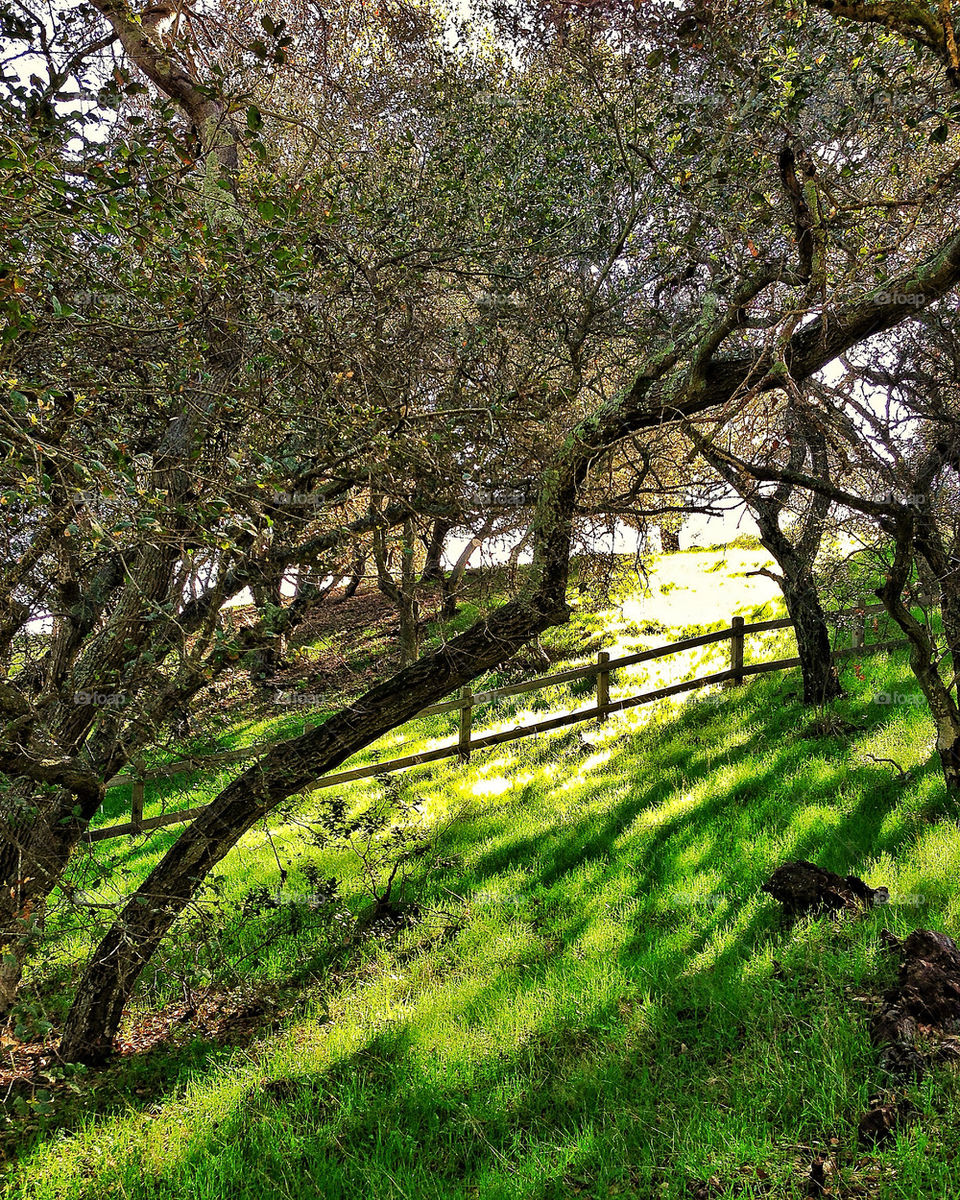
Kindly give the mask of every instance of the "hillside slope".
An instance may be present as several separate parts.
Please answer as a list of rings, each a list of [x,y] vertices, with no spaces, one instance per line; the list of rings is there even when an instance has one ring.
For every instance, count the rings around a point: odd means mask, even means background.
[[[450,761],[342,789],[343,800],[356,812],[378,809],[386,822],[346,846],[327,846],[313,824],[329,797],[320,791],[275,826],[250,833],[148,980],[126,1030],[128,1053],[92,1085],[84,1073],[52,1072],[45,1098],[27,1097],[7,1117],[10,1153],[3,1195],[35,1198],[404,1197],[443,1200],[583,1197],[960,1197],[960,1089],[948,1067],[907,1088],[884,1078],[868,1034],[869,1002],[893,977],[879,932],[929,927],[960,935],[960,831],[945,798],[922,705],[874,703],[878,691],[909,698],[915,691],[902,658],[850,663],[836,736],[816,736],[791,674],[497,748],[464,765]],[[625,585],[612,612],[581,610],[553,647],[571,653],[599,634],[616,650],[665,642],[736,613],[773,615],[772,584],[744,576],[756,554],[671,555],[645,596]],[[760,887],[775,866],[795,857],[890,888],[892,903],[858,918],[802,921],[790,929]],[[77,874],[92,896],[130,887],[173,835],[165,832],[148,843],[110,842]],[[917,1114],[884,1148],[860,1148],[855,1127],[872,1094],[888,1086],[910,1099]],[[33,981],[55,1020],[57,996],[93,932],[66,926]],[[240,1016],[213,1042],[212,999]],[[446,735],[435,718],[412,731],[421,745]],[[487,720],[517,721],[531,702],[525,696]],[[709,664],[705,658],[651,671],[651,680]],[[374,903],[402,855],[389,909]],[[783,650],[789,641],[777,634],[751,654]],[[388,821],[403,813],[410,840],[401,842]],[[827,1181],[813,1192],[809,1168],[817,1160]],[[578,699],[568,691],[538,701],[552,707]]]

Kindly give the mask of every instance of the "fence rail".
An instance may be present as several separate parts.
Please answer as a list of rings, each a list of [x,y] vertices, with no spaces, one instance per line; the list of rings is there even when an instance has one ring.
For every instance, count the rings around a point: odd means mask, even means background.
[[[718,683],[741,684],[746,677],[796,667],[801,660],[797,657],[744,665],[745,638],[750,635],[793,627],[788,618],[746,624],[741,617],[732,617],[731,627],[614,659],[601,649],[596,662],[483,692],[462,688],[458,698],[423,708],[411,720],[439,714],[459,712],[457,739],[452,744],[323,776],[311,786],[315,790],[401,770],[451,757],[468,762],[472,752],[590,720],[605,721],[609,716],[625,710]],[[237,750],[190,757],[148,771],[119,774],[108,780],[107,787],[132,786],[131,821],[89,831],[85,837],[92,842],[145,832],[195,819],[207,806],[177,810],[144,819],[143,813],[145,783],[151,780],[204,770],[259,757],[287,739],[278,739]],[[596,703],[591,707],[500,732],[473,736],[473,714],[476,707],[504,698],[541,690],[562,683],[595,678]],[[729,669],[632,696],[610,700],[610,676],[613,671],[723,641],[731,642]],[[866,616],[883,610],[883,604],[871,604],[826,613],[829,622],[852,616],[852,646],[831,652],[834,660],[895,649],[908,643],[902,638],[866,644]],[[304,722],[311,727],[321,722]]]

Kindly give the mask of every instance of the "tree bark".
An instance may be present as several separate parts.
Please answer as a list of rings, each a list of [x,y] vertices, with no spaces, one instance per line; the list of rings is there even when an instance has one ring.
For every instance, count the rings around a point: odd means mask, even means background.
[[[420,645],[419,606],[416,595],[417,582],[413,564],[414,554],[414,533],[412,520],[408,519],[403,525],[400,547],[401,560],[399,584],[392,576],[390,560],[382,529],[374,533],[374,555],[377,571],[379,589],[393,604],[397,612],[399,627],[400,662],[403,668],[417,661]]]
[[[90,959],[63,1029],[60,1052],[65,1061],[99,1062],[109,1053],[124,1008],[141,973],[207,873],[223,859],[249,829],[287,797],[301,791],[378,737],[415,716],[420,710],[501,663],[538,634],[569,618],[566,594],[576,498],[596,453],[590,439],[602,438],[604,430],[593,417],[577,429],[583,436],[570,438],[546,476],[534,516],[534,552],[526,586],[518,598],[503,605],[456,638],[366,693],[360,700],[317,727],[274,748],[233,782],[188,826],[133,895]],[[635,384],[634,421],[654,423],[656,415],[643,401],[659,375],[650,370],[645,389]],[[617,430],[623,417],[619,408],[614,408],[607,417]],[[661,374],[670,369],[675,360],[663,360]]]
[[[763,544],[773,555],[782,570],[781,587],[789,614],[794,625],[800,661],[805,704],[822,705],[845,694],[832,655],[829,630],[813,576],[813,568],[822,543],[825,523],[830,510],[830,500],[817,494],[812,495],[799,534],[790,540],[780,527],[781,512],[793,489],[788,485],[780,484],[774,495],[755,502],[755,512]],[[825,479],[830,476],[830,463],[824,433],[801,411],[794,413],[794,437],[790,458],[793,465],[800,465],[809,451],[813,468]]]
[[[144,631],[143,612],[176,592],[177,545],[145,545],[114,610],[98,632],[94,632],[108,599],[113,598],[124,578],[117,562],[110,561],[77,603],[73,630],[61,627],[61,640],[40,664],[42,676],[35,685],[53,691],[63,685],[54,671],[74,670],[77,687],[68,687],[53,716],[47,719],[56,740],[38,745],[25,742],[30,768],[64,745],[77,755],[58,776],[23,778],[5,755],[6,744],[0,740],[0,1021],[14,1004],[24,962],[43,923],[45,905],[103,800],[104,782],[119,771],[179,706],[186,705],[229,660],[208,657],[160,693],[118,737],[115,727],[100,724],[91,737],[90,727],[98,711],[94,705],[75,704],[76,690],[112,691],[135,674],[137,662],[129,659],[131,643],[139,656],[148,638],[155,635],[158,656],[165,650],[163,630]],[[175,422],[157,454],[157,468],[175,500],[179,461],[186,458],[190,443]],[[31,709],[16,685],[21,676],[8,683],[0,676],[0,713],[29,718]],[[216,587],[186,608],[193,628],[213,621],[224,595]],[[280,625],[310,609],[314,589],[306,587],[298,601],[282,610]],[[361,521],[322,537],[322,548],[328,549],[366,528]],[[55,790],[40,788],[38,780],[64,784]],[[400,520],[396,510],[388,510],[387,519]],[[171,513],[171,528],[176,528],[176,515]],[[263,578],[260,570],[249,580]],[[30,732],[22,727],[19,738]]]
[[[469,540],[462,550],[450,572],[443,580],[443,596],[442,615],[444,619],[451,619],[456,615],[458,608],[458,598],[468,564],[473,554],[482,544],[489,531],[489,527],[485,524],[483,528]]]
[[[882,588],[876,593],[908,639],[911,668],[928,702],[937,735],[936,746],[948,794],[960,797],[960,708],[940,674],[937,649],[924,625],[913,616],[903,599],[903,592],[910,574],[916,520],[912,513],[903,513],[896,519],[894,534],[895,556],[893,565]]]
[[[421,584],[433,584],[443,579],[442,557],[445,540],[451,528],[451,522],[444,518],[438,518],[432,524],[429,535],[425,540],[426,557],[420,580]]]
[[[829,631],[812,576],[808,574],[798,579],[785,573],[781,585],[786,606],[795,630],[803,684],[803,702],[809,705],[822,705],[844,694],[832,653]]]
[[[416,662],[420,653],[420,612],[416,592],[417,582],[414,566],[414,526],[412,520],[404,523],[401,550],[402,557],[400,595],[401,602],[399,607],[400,627],[401,661],[406,666]]]
[[[792,540],[781,530],[781,516],[793,490],[793,486],[781,481],[772,496],[759,496],[746,475],[740,473],[701,438],[695,434],[691,437],[703,456],[719,474],[749,505],[759,527],[762,544],[778,564],[781,574],[764,571],[778,583],[795,630],[803,684],[804,704],[821,705],[845,694],[832,656],[829,631],[813,577],[813,566],[822,541],[824,524],[830,505],[829,499],[816,495],[812,497],[800,533]],[[830,472],[823,435],[800,415],[791,451],[790,464],[795,469],[802,465],[808,451],[817,470],[826,478]]]
[[[41,927],[47,897],[56,886],[87,825],[102,803],[104,788],[98,787],[82,798],[65,789],[58,789],[55,794],[42,796],[21,781],[10,788],[4,797],[4,810],[0,840],[0,1020],[7,1015],[15,1002],[24,963],[34,938]]]
[[[121,694],[140,653],[139,643],[151,606],[168,599],[179,555],[174,538],[165,543],[143,545],[112,616],[77,655],[84,635],[95,627],[89,606],[78,602],[54,627],[42,685],[54,693],[63,690],[58,703],[49,710],[45,751],[65,750],[74,763],[73,780],[63,775],[53,791],[41,788],[39,778],[17,780],[5,791],[0,819],[0,1017],[7,1015],[15,1000],[26,952],[42,921],[47,898],[58,883],[77,844],[102,803],[105,789],[102,780],[110,777],[121,750],[110,720],[102,721],[91,737],[98,706],[77,702],[83,692]],[[181,417],[171,421],[155,456],[153,480],[176,501],[186,488],[182,462],[188,461],[193,432],[193,418]],[[23,726],[20,736],[28,758],[40,758],[31,723]],[[171,527],[177,532],[178,518],[170,513]],[[99,579],[107,587],[112,577],[109,573]],[[63,684],[71,667],[71,686]]]

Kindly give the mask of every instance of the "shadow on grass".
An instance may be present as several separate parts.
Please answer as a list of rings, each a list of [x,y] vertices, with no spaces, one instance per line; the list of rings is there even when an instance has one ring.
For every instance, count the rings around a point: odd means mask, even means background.
[[[849,1140],[875,1065],[866,1032],[845,1007],[844,989],[871,976],[881,913],[855,923],[811,922],[789,931],[758,889],[779,861],[807,857],[841,873],[865,873],[877,855],[907,855],[925,830],[888,817],[911,793],[886,771],[863,765],[843,740],[801,738],[812,714],[778,702],[784,688],[765,680],[710,704],[693,704],[619,741],[594,763],[576,731],[524,752],[532,782],[447,829],[440,842],[461,864],[421,882],[424,909],[454,890],[466,899],[463,927],[443,945],[407,946],[402,956],[385,946],[360,949],[363,968],[416,967],[430,983],[402,1004],[353,1016],[353,1049],[328,1051],[323,1068],[288,1071],[230,1100],[214,1125],[200,1123],[171,1155],[147,1164],[136,1148],[75,1195],[268,1195],[494,1197],[628,1194],[682,1196],[690,1178],[707,1178],[718,1162],[730,1187],[759,1187],[758,1163],[788,1196],[797,1181],[796,1149],[833,1135]],[[217,1058],[189,1046],[154,1057],[150,1099],[175,1096],[184,1072],[203,1074]],[[411,774],[409,786],[443,791],[457,781],[456,767]],[[883,726],[886,714],[852,699],[837,706],[871,732]],[[358,974],[326,983],[326,1000],[352,1004]],[[949,883],[928,871],[929,894],[946,903]],[[134,1064],[115,1091],[135,1085]],[[897,910],[900,926],[921,914]],[[937,924],[933,901],[922,921]]]

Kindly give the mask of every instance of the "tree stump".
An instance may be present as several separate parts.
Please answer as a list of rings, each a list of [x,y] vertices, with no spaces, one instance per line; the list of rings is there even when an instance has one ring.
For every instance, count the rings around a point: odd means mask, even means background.
[[[806,915],[836,915],[842,911],[860,911],[873,905],[886,903],[890,895],[885,887],[874,889],[854,875],[842,877],[805,860],[797,860],[779,866],[761,890],[780,903],[788,917],[795,918]]]

